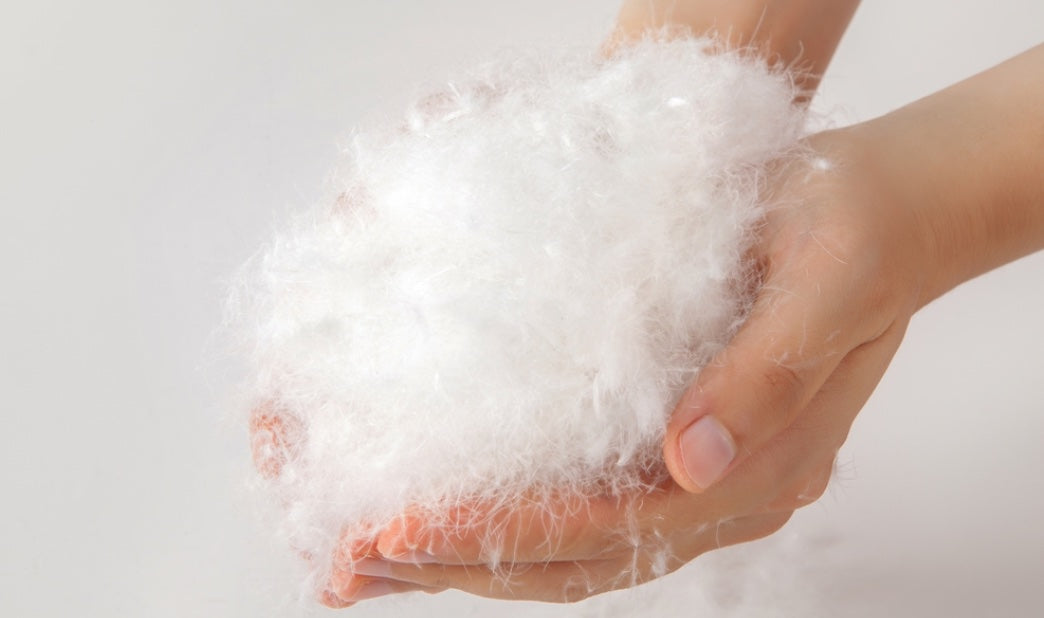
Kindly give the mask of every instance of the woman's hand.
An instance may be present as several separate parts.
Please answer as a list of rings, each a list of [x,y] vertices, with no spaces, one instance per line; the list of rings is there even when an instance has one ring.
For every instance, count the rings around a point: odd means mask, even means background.
[[[766,536],[783,525],[795,509],[820,497],[832,472],[834,452],[846,436],[849,422],[838,414],[826,419],[811,414],[809,424],[797,424],[778,438],[778,447],[754,458],[728,482],[702,496],[694,496],[672,481],[652,494],[577,504],[561,503],[550,514],[545,503],[517,511],[488,513],[483,528],[464,528],[454,536],[430,536],[422,518],[406,516],[394,528],[384,531],[378,543],[364,548],[345,547],[334,557],[333,575],[320,600],[332,607],[344,607],[355,601],[404,590],[436,591],[453,587],[486,596],[564,601],[584,598],[603,591],[630,586],[671,572],[705,551]],[[802,70],[801,86],[812,93],[856,7],[859,0],[736,0],[624,1],[614,30],[606,46],[607,51],[665,26],[692,33],[725,36],[731,46],[754,48],[771,62]],[[496,557],[483,554],[484,541],[493,532],[511,551]],[[779,214],[779,238],[803,222]],[[871,391],[873,384],[839,393],[835,398]],[[677,413],[677,418],[693,418],[691,405]],[[805,452],[810,449],[826,453],[812,461]],[[549,521],[556,525],[552,540],[547,535]],[[774,262],[763,258],[765,267]]]
[[[1039,46],[993,69],[870,123],[813,136],[809,141],[810,157],[779,171],[771,187],[772,204],[753,256],[762,267],[763,283],[746,325],[682,398],[669,424],[664,456],[674,481],[647,495],[552,505],[486,513],[485,524],[434,536],[422,520],[406,515],[367,548],[344,548],[329,593],[341,601],[357,599],[372,577],[429,590],[456,588],[484,596],[568,601],[664,575],[709,549],[759,538],[781,527],[794,510],[817,499],[827,485],[835,457],[855,417],[887,367],[915,310],[959,283],[1044,246],[1044,46]],[[503,551],[495,556],[482,552],[489,537],[501,539]],[[472,511],[462,521],[476,520]]]
[[[481,526],[467,526],[481,505],[460,514],[459,530],[451,513],[448,524],[433,532],[421,516],[405,516],[382,533],[373,547],[346,549],[329,587],[338,599],[357,600],[366,589],[359,577],[401,582],[431,590],[455,588],[483,596],[569,602],[617,588],[628,587],[669,573],[706,551],[763,537],[779,529],[795,510],[818,499],[829,481],[835,457],[853,420],[887,367],[919,298],[923,275],[910,265],[924,263],[912,214],[883,192],[860,128],[819,135],[809,142],[815,154],[779,173],[773,189],[775,207],[769,214],[754,256],[763,269],[762,289],[747,325],[681,400],[669,426],[665,457],[674,479],[650,494],[551,505],[538,501],[518,510],[483,513]],[[488,538],[496,538],[504,553],[488,554]]]
[[[916,209],[909,206],[901,195],[892,192],[879,160],[890,155],[872,135],[875,127],[864,125],[818,135],[810,139],[810,157],[780,172],[769,200],[776,205],[768,215],[753,257],[762,267],[762,286],[748,320],[725,350],[705,368],[680,401],[668,425],[664,456],[672,476],[686,491],[702,493],[752,455],[775,445],[791,428],[832,418],[831,435],[820,439],[804,455],[821,470],[829,469],[854,417],[880,379],[901,340],[909,319],[919,306],[926,280],[928,241]]]
[[[707,367],[683,398],[669,424],[664,454],[673,478],[688,491],[703,492],[792,425],[803,421],[829,392],[851,391],[845,402],[862,402],[876,383],[914,311],[963,281],[1044,247],[1044,59],[1044,46],[1039,46],[992,69],[874,121],[811,139],[816,155],[808,169],[785,172],[778,189],[782,207],[770,214],[758,253],[766,268],[764,286],[747,324],[716,362]],[[858,409],[845,407],[837,413],[854,414]]]

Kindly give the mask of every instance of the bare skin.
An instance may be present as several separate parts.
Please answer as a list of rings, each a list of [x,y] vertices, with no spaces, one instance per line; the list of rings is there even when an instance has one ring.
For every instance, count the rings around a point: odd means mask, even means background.
[[[913,313],[961,282],[1044,247],[1044,70],[1044,46],[1039,46],[990,70],[883,117],[859,125],[810,137],[807,145],[817,155],[780,171],[771,185],[775,204],[754,255],[764,269],[763,288],[747,324],[682,397],[669,423],[663,454],[673,480],[647,496],[558,505],[564,515],[552,544],[545,533],[546,506],[489,514],[488,525],[497,527],[507,553],[498,557],[509,569],[491,569],[481,542],[487,531],[476,527],[434,537],[418,516],[407,514],[368,547],[345,547],[334,559],[334,573],[321,601],[336,608],[392,591],[456,589],[496,598],[572,601],[658,577],[713,549],[766,536],[784,525],[793,511],[818,499],[827,486],[836,456],[854,420],[891,361]],[[835,4],[796,0],[789,2],[677,2],[693,8],[691,30],[703,32],[709,22],[721,27],[722,6],[758,6],[757,34],[774,24],[801,24],[801,19],[770,20],[766,7]],[[810,50],[820,50],[812,66],[824,68],[856,3],[837,2],[852,9],[834,16],[837,33],[797,46],[808,60]],[[662,25],[657,14],[643,22],[636,6],[661,7],[669,3],[626,2],[613,41],[624,41],[631,29]],[[790,48],[772,36],[777,53]]]
[[[646,32],[663,28],[678,29],[696,35],[713,35],[727,42],[730,47],[755,49],[767,60],[796,70],[802,77],[800,85],[809,92],[814,91],[858,5],[858,0],[624,0],[614,29],[607,43],[609,49],[642,37]]]

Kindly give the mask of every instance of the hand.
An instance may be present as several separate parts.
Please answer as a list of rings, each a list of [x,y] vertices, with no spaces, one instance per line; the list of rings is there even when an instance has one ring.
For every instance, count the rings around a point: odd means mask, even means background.
[[[433,532],[422,515],[407,515],[380,534],[375,547],[344,549],[329,588],[339,599],[358,600],[361,577],[396,581],[430,590],[454,588],[484,596],[549,601],[571,601],[656,578],[674,570],[708,550],[759,538],[778,530],[796,509],[817,499],[826,488],[836,455],[854,418],[886,369],[919,299],[922,275],[909,265],[925,263],[912,211],[884,193],[860,127],[813,137],[809,145],[814,155],[779,172],[771,193],[775,208],[768,215],[753,257],[762,267],[763,285],[748,322],[725,351],[702,374],[680,402],[668,428],[665,458],[674,479],[650,494],[583,502],[564,500],[549,506],[539,500],[517,510],[484,512],[481,525],[470,525],[481,505],[448,517],[448,525]],[[488,538],[497,538],[503,553],[490,554]]]
[[[830,465],[854,417],[876,385],[897,348],[912,314],[919,308],[927,276],[927,241],[918,213],[897,194],[890,194],[878,158],[889,155],[870,136],[875,127],[864,125],[811,137],[811,157],[781,172],[769,200],[776,205],[768,215],[754,257],[762,267],[762,286],[748,320],[727,348],[705,368],[680,401],[668,425],[664,456],[673,478],[689,492],[702,492],[741,465],[751,454],[766,448],[790,427],[815,421],[820,415],[843,416],[836,433],[805,454],[822,468]]]
[[[770,215],[757,256],[765,263],[765,285],[746,326],[717,361],[705,369],[682,400],[669,424],[664,454],[673,478],[690,492],[706,490],[794,423],[801,423],[829,394],[848,391],[841,413],[854,414],[880,376],[914,311],[964,281],[1044,247],[1044,159],[1041,155],[1044,44],[983,73],[874,121],[811,139],[812,149],[820,155],[805,172],[785,173],[777,190],[783,207]]]
[[[1044,97],[1044,46],[1039,46],[984,73],[874,121],[809,139],[810,158],[781,170],[772,187],[772,201],[779,206],[769,213],[754,255],[762,266],[763,286],[746,325],[682,398],[669,424],[664,456],[675,481],[647,495],[490,513],[483,524],[434,536],[423,520],[408,516],[382,532],[375,546],[357,552],[346,547],[330,587],[339,599],[351,600],[361,581],[376,576],[437,590],[448,586],[488,596],[567,601],[663,575],[711,548],[758,538],[782,526],[793,510],[818,498],[827,484],[835,456],[856,415],[885,370],[915,310],[969,278],[1044,247],[1044,158],[1040,153]],[[483,551],[483,538],[500,538],[504,551],[494,556]]]
[[[402,581],[428,591],[453,587],[488,596],[568,601],[614,588],[632,585],[668,573],[709,549],[769,535],[785,523],[794,509],[817,498],[826,486],[833,458],[818,470],[810,470],[801,452],[802,445],[826,439],[811,426],[792,431],[771,457],[763,457],[729,483],[702,497],[691,496],[671,481],[652,494],[578,504],[559,503],[549,514],[543,506],[511,512],[490,512],[482,529],[473,528],[451,537],[425,538],[424,515],[405,517],[395,529],[386,530],[378,547],[344,547],[333,560],[333,575],[320,600],[332,607],[344,607],[356,600],[407,589]],[[755,48],[769,60],[802,71],[798,79],[804,90],[813,92],[859,0],[798,0],[781,4],[762,0],[692,0],[663,2],[624,0],[615,30],[604,47],[607,52],[654,29],[670,26],[696,34],[714,33],[729,37],[729,45]],[[484,554],[482,540],[492,533],[515,551],[495,557]],[[550,544],[546,528],[552,521],[556,527]],[[484,567],[489,563],[510,564],[510,569]],[[416,554],[415,547],[425,547],[429,555]],[[847,432],[846,422],[833,432]],[[409,562],[428,562],[424,567]]]

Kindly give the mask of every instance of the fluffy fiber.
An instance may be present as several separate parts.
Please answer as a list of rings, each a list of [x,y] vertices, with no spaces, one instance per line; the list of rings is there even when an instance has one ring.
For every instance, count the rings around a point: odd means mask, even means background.
[[[319,582],[342,534],[364,541],[405,510],[444,513],[455,506],[480,503],[510,506],[519,500],[641,491],[664,476],[661,447],[666,420],[684,388],[732,334],[744,315],[751,291],[750,269],[743,259],[764,208],[759,191],[766,163],[791,152],[805,122],[789,78],[737,53],[723,53],[707,40],[646,41],[606,59],[594,53],[538,55],[493,63],[419,100],[400,123],[361,130],[353,137],[335,200],[298,216],[254,263],[243,289],[256,369],[254,389],[257,462],[285,515],[286,532],[295,548],[312,558]]]

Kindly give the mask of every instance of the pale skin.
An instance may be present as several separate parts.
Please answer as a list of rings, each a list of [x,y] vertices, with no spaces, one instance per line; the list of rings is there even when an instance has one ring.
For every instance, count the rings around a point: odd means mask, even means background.
[[[487,526],[496,526],[506,551],[498,559],[510,568],[490,569],[481,526],[433,536],[418,514],[406,514],[368,546],[343,547],[333,559],[333,575],[319,598],[333,608],[394,592],[458,589],[488,597],[568,602],[658,577],[713,549],[760,538],[779,530],[795,510],[821,497],[852,422],[883,375],[915,311],[960,283],[1044,247],[1044,44],[940,92],[872,121],[808,138],[814,156],[779,170],[769,185],[774,204],[752,256],[763,267],[763,286],[746,325],[682,396],[670,419],[663,453],[672,480],[641,497],[561,504],[554,543],[546,537],[547,505],[488,514]],[[731,43],[755,47],[771,60],[808,71],[803,86],[814,89],[859,1],[855,0],[626,0],[606,50],[669,23],[701,34],[713,30],[728,36]],[[255,442],[279,442],[280,426],[263,414],[255,425]],[[267,474],[278,474],[278,463],[261,461],[258,466]]]

